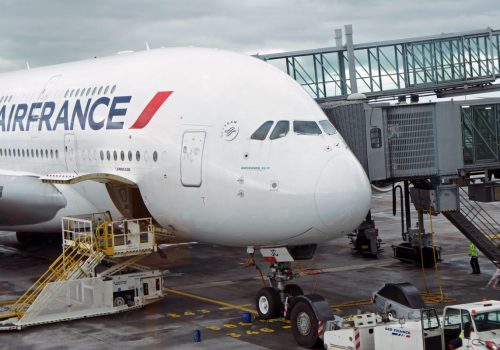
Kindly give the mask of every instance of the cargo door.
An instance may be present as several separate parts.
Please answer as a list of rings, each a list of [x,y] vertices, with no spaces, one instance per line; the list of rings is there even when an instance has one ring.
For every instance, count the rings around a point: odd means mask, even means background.
[[[76,154],[76,142],[75,135],[72,133],[67,133],[69,134],[65,134],[64,145],[64,149],[65,159],[67,171],[73,173],[77,173],[78,171],[77,167]]]
[[[181,173],[180,176],[182,185],[186,187],[200,187],[202,183],[202,166],[204,146],[206,135],[206,131],[188,131],[184,133],[181,150],[181,164],[180,169]]]

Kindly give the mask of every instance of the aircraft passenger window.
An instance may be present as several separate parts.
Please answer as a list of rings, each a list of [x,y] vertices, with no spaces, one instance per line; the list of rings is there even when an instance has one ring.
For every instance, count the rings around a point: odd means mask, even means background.
[[[123,162],[125,159],[124,151],[122,150],[120,154],[120,157]]]
[[[337,133],[337,131],[333,125],[329,120],[322,120],[324,121],[319,121],[319,123],[323,129],[324,132],[329,135],[332,135]]]
[[[45,157],[48,158],[48,151],[46,148],[45,153]]]
[[[96,91],[97,91],[97,87],[94,87],[92,91],[92,96],[95,95]]]
[[[111,159],[110,152],[108,149],[106,152],[106,157],[108,161]]]
[[[140,161],[140,153],[138,150],[136,153],[136,160],[139,161]]]
[[[39,153],[37,148],[35,153],[37,158],[39,158]]]
[[[8,150],[9,156],[10,158],[11,155],[11,149]]]
[[[270,136],[271,141],[272,140],[280,138],[285,137],[289,131],[289,121],[278,121],[272,132]]]
[[[98,95],[100,95],[102,91],[103,87],[101,86],[100,86],[98,91]]]
[[[68,96],[69,90],[66,90],[65,95],[64,93],[64,98],[66,98]]]
[[[153,154],[153,158],[154,162],[156,162],[158,158],[158,156],[157,151],[154,151]]]
[[[25,156],[25,152],[23,148],[22,150],[22,156],[24,159]]]
[[[116,150],[114,151],[113,152],[113,158],[116,162],[117,158],[117,154]]]
[[[77,89],[75,93],[75,97],[78,97],[80,90],[81,89]]]
[[[109,86],[106,86],[103,94],[106,95],[109,89]]]
[[[318,135],[322,133],[321,129],[319,127],[316,122],[312,121],[294,121],[293,123],[294,131],[296,134],[301,135]]]
[[[9,99],[9,102],[11,102],[13,98],[12,94]]]
[[[58,152],[57,148],[55,152],[56,158],[57,160],[58,158]]]
[[[132,152],[130,151],[128,151],[128,160],[131,161],[132,161]]]
[[[104,159],[104,153],[102,149],[100,152],[100,157],[103,162]]]
[[[0,149],[0,156],[3,156],[3,151],[4,150]]]
[[[50,152],[50,156],[52,160],[54,155],[53,152],[53,151],[51,148]]]
[[[87,88],[86,96],[89,96],[91,91],[91,90],[90,86],[89,88]]]
[[[34,151],[35,150],[31,149],[31,158],[34,158]]]
[[[17,149],[17,156],[20,157],[21,157],[21,153],[19,149]]]
[[[111,88],[110,94],[113,94],[114,93],[116,89],[116,85],[112,85],[114,86]]]
[[[273,124],[273,121],[266,121],[252,134],[250,138],[256,140],[264,140],[267,136]]]

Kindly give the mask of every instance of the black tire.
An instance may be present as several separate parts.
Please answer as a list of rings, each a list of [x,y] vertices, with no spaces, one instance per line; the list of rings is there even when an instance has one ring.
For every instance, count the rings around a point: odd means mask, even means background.
[[[283,306],[281,300],[279,292],[275,289],[271,287],[266,287],[259,290],[256,296],[256,308],[258,312],[260,318],[266,320],[275,318],[279,317],[282,311]]]
[[[306,348],[321,348],[323,345],[323,341],[318,335],[318,320],[315,313],[309,303],[303,300],[299,300],[293,307],[291,311],[291,318],[290,316],[292,333],[297,344]]]
[[[300,295],[304,295],[304,293],[302,289],[299,285],[295,284],[289,284],[287,285],[286,285],[284,290],[285,294],[290,295],[288,296],[295,297]]]
[[[118,307],[121,306],[126,305],[126,303],[125,298],[121,296],[118,296],[114,298],[113,305],[114,307]]]

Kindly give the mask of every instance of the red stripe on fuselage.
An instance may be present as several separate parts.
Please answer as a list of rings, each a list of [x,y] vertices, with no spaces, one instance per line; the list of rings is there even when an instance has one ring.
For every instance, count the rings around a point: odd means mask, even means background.
[[[152,100],[148,103],[135,122],[129,129],[141,129],[145,127],[170,95],[174,92],[172,91],[160,91],[154,96]]]

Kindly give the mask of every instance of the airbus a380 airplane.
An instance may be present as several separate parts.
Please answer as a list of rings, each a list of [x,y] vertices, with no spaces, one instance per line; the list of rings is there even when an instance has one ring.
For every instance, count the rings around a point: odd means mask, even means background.
[[[16,231],[22,240],[26,234],[60,231],[61,216],[108,211],[115,217],[153,217],[157,224],[174,231],[182,238],[225,245],[248,247],[272,247],[295,246],[295,250],[335,238],[355,229],[369,211],[371,189],[363,169],[317,104],[296,82],[276,68],[256,58],[213,49],[189,48],[172,48],[147,51],[4,74],[0,76],[0,230]]]

